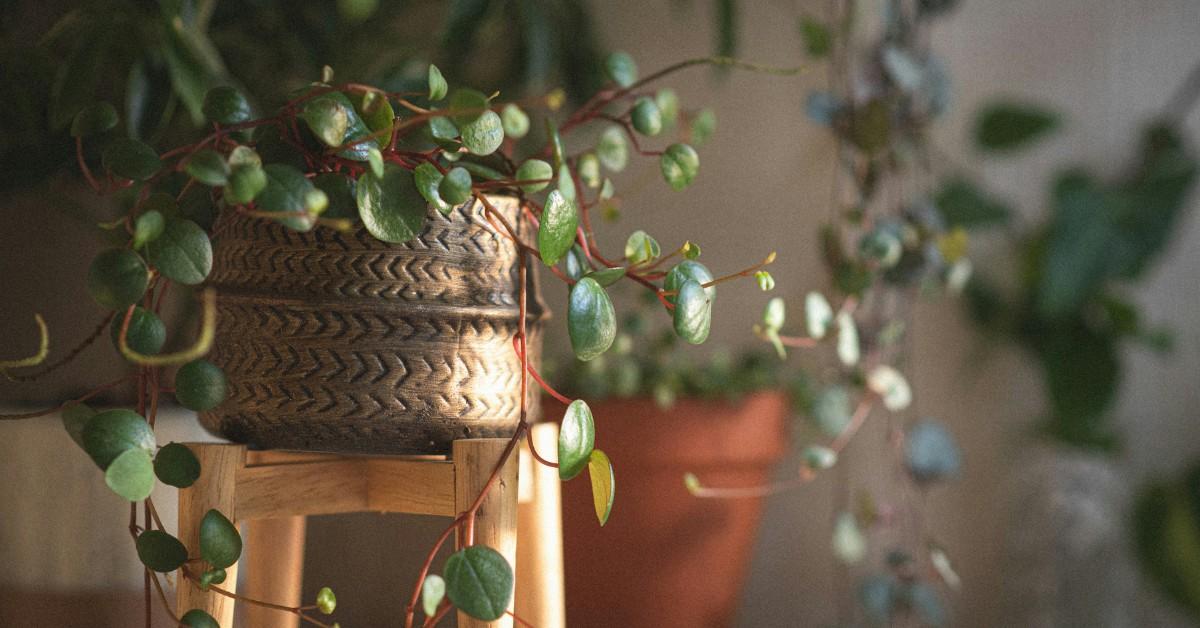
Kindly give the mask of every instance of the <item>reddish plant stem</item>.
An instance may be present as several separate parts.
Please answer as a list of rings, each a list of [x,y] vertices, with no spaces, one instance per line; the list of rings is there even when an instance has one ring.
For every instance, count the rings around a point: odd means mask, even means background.
[[[106,383],[78,398],[74,399],[44,410],[20,414],[12,414],[0,415],[0,420],[21,420],[34,418],[57,412],[68,406],[83,402],[103,392],[116,386],[127,382],[135,376],[127,375],[116,380]]]
[[[90,169],[87,165],[83,154],[82,137],[75,137],[76,149],[76,153],[78,164],[82,172],[90,187],[98,194],[102,194],[102,189],[100,185],[95,179]]]

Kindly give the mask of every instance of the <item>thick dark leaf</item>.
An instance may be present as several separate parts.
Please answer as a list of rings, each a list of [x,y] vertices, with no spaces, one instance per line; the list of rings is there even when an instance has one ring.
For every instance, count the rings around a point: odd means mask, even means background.
[[[148,530],[139,535],[136,541],[136,548],[139,559],[148,568],[159,573],[168,573],[177,569],[187,561],[188,555],[186,547],[175,537],[161,530]]]
[[[558,452],[559,474],[561,480],[570,480],[580,474],[587,465],[594,446],[595,434],[594,420],[589,407],[582,399],[576,399],[569,405],[562,420],[558,441]]]
[[[1009,206],[992,197],[965,178],[956,177],[943,182],[936,195],[935,203],[947,226],[952,228],[959,226],[970,229],[1006,224],[1010,221],[1012,212]]]
[[[686,279],[680,287],[676,296],[673,317],[674,328],[678,336],[691,344],[701,344],[707,339],[711,328],[711,318],[712,300],[701,285],[693,279]]]
[[[538,247],[542,261],[549,266],[556,264],[566,253],[575,241],[579,217],[575,204],[566,199],[559,190],[552,190],[547,198],[538,231]]]
[[[154,460],[154,472],[163,483],[179,488],[186,488],[190,486],[199,478],[201,471],[200,462],[188,447],[182,444],[172,442],[160,449]]]
[[[220,628],[218,622],[210,615],[204,611],[199,609],[191,609],[184,614],[181,618],[181,622],[190,628]]]
[[[206,118],[215,123],[226,125],[236,124],[250,120],[252,115],[251,107],[245,97],[237,89],[230,86],[218,86],[208,91],[203,102],[202,111]]]
[[[600,356],[612,345],[616,335],[616,323],[615,312],[611,301],[604,289],[593,278],[583,277],[571,288],[568,308],[567,325],[573,351],[579,360],[588,361]]]
[[[133,311],[126,334],[127,345],[136,352],[145,355],[157,354],[162,348],[166,340],[166,328],[164,323],[157,315],[150,311],[138,306]],[[119,347],[119,339],[121,330],[124,323],[124,311],[114,316],[110,328],[110,334],[114,347]]]
[[[182,406],[195,411],[206,411],[216,407],[226,398],[228,386],[225,375],[219,367],[205,360],[201,359],[187,363],[179,368],[175,377],[175,395]]]
[[[115,309],[123,308],[137,302],[144,295],[149,280],[147,267],[138,254],[127,249],[110,249],[99,254],[90,265],[87,278],[87,286],[89,293],[97,303],[106,308]]]
[[[1077,311],[1103,282],[1113,265],[1113,244],[1118,237],[1116,221],[1122,210],[1122,198],[1108,192],[1089,176],[1074,171],[1063,176],[1055,183],[1053,198],[1053,213],[1046,241],[1036,299],[1037,310],[1041,316],[1049,319],[1060,318]]]
[[[513,571],[507,560],[494,549],[480,545],[474,545],[452,555],[446,560],[445,572],[446,592],[451,602],[460,610],[475,618],[487,621],[493,621],[503,616],[512,597],[514,581]]]
[[[976,143],[983,150],[1001,151],[1016,149],[1036,141],[1055,129],[1060,123],[1060,117],[1055,113],[1036,105],[1024,103],[999,102],[987,105],[980,113],[977,120],[975,134]]]
[[[384,177],[377,177],[368,171],[359,178],[356,191],[359,214],[368,231],[382,242],[401,243],[413,239],[424,226],[426,211],[426,202],[417,187],[412,173],[394,164],[386,164]]]
[[[688,279],[704,284],[713,281],[713,277],[709,269],[701,263],[694,260],[685,260],[671,268],[664,281],[664,290],[670,292],[677,292]],[[710,301],[715,297],[716,286],[710,286],[704,289]],[[676,303],[676,295],[668,295],[667,300],[671,303]]]
[[[203,282],[211,271],[213,259],[211,243],[206,233],[195,223],[189,220],[178,219],[168,222],[161,236],[146,245],[147,258],[151,265],[167,278],[185,285],[194,285]]]
[[[70,131],[71,136],[79,138],[100,134],[111,129],[117,125],[118,117],[115,108],[107,102],[98,102],[84,108],[76,115],[72,123]]]
[[[242,540],[235,526],[219,511],[213,509],[208,511],[201,521],[199,535],[200,551],[201,557],[215,567],[224,569],[232,565],[240,558],[242,547]]]
[[[65,430],[74,442],[82,448],[84,447],[82,435],[88,421],[98,413],[95,410],[83,403],[77,403],[66,406],[61,412],[61,419]]]
[[[281,224],[298,231],[310,231],[315,225],[316,214],[311,206],[312,193],[317,189],[301,170],[282,164],[269,164],[262,169],[266,177],[266,185],[256,197],[256,203],[261,211],[285,214],[277,219]]]
[[[148,453],[154,451],[156,443],[153,431],[142,416],[132,411],[121,409],[114,409],[97,414],[86,423],[82,433],[83,448],[101,469],[107,469],[116,458],[126,451],[132,449],[141,449]]]
[[[115,175],[128,179],[140,181],[148,179],[161,169],[162,163],[157,153],[149,146],[139,141],[127,138],[119,138],[106,147],[102,154],[102,164]]]

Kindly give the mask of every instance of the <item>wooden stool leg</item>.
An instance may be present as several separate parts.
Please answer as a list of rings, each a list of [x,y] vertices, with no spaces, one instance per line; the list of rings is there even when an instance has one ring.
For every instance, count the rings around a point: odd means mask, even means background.
[[[216,509],[236,523],[235,500],[237,473],[244,466],[245,447],[240,445],[218,444],[188,444],[201,463],[201,476],[193,486],[179,491],[178,537],[189,550],[190,555],[199,555],[199,529],[201,520],[210,509]],[[192,583],[181,579],[177,584],[177,612],[181,615],[192,609],[201,609],[210,614],[222,628],[233,628],[234,600],[215,593],[202,591]],[[233,589],[237,580],[237,563],[226,568],[227,578],[222,588]]]
[[[247,597],[290,606],[300,606],[305,545],[306,519],[303,515],[281,518],[252,520],[245,523],[246,546],[244,552],[244,593]],[[296,615],[247,603],[241,607],[244,625],[249,627],[270,626],[281,628],[298,628],[301,619]]]
[[[530,474],[521,478],[524,487],[531,491],[531,499],[520,504],[518,510],[518,564],[516,584],[516,612],[523,619],[540,628],[565,628],[565,618],[561,500],[561,483],[556,469],[541,464],[530,458],[531,464],[522,467],[522,472]],[[550,461],[557,461],[558,423],[548,422],[534,425],[532,429],[532,439],[539,454]]]
[[[516,568],[518,478],[519,458],[515,452],[509,458],[498,480],[476,513],[473,542],[497,549]],[[483,489],[507,444],[509,439],[471,439],[454,441],[452,455],[455,468],[455,509],[460,512],[467,510]],[[458,616],[458,628],[512,628],[512,617],[505,616],[494,622],[480,621],[460,612]]]

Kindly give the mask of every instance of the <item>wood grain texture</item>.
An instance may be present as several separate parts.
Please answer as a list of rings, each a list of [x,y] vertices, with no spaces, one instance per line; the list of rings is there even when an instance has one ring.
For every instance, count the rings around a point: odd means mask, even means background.
[[[243,560],[243,594],[251,598],[292,606],[301,606],[304,553],[307,524],[304,516],[252,520],[244,525],[246,542]],[[240,604],[238,609],[241,625],[250,627],[269,626],[276,628],[298,628],[301,619],[296,615],[251,604]]]
[[[501,553],[516,570],[518,473],[519,467],[518,456],[513,453],[502,470],[498,479],[476,513],[474,532],[474,543],[489,546]],[[507,444],[507,439],[472,439],[454,441],[452,457],[455,468],[456,512],[467,511],[484,488]],[[457,617],[459,628],[512,628],[512,618],[507,615],[493,622],[481,621],[460,612]]]
[[[565,628],[565,606],[561,497],[561,482],[556,468],[545,466],[535,461],[523,444],[519,482],[522,498],[518,508],[517,572],[515,594],[516,613],[523,619],[540,628]],[[532,426],[532,438],[539,454],[550,461],[557,461],[558,423],[546,422]]]
[[[198,480],[190,487],[179,491],[178,537],[189,550],[189,555],[194,556],[199,554],[199,527],[202,519],[210,509],[216,509],[231,521],[238,521],[237,500],[238,471],[245,465],[245,447],[225,444],[188,444],[199,460],[203,470]],[[202,591],[191,582],[180,581],[176,590],[177,608],[180,614],[192,609],[202,609],[214,617],[222,628],[233,628],[233,600],[215,593]],[[233,587],[237,581],[238,563],[225,568],[227,576],[225,587]]]

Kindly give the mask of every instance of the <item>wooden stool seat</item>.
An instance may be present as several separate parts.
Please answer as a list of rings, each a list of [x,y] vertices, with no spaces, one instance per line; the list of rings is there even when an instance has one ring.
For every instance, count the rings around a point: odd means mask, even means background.
[[[453,442],[452,456],[375,457],[275,451],[250,451],[242,444],[188,444],[203,465],[200,479],[191,487],[179,491],[179,538],[189,547],[198,547],[199,521],[209,509],[216,508],[236,523],[250,522],[246,534],[246,551],[241,561],[228,569],[224,589],[236,583],[239,564],[246,566],[244,596],[292,606],[299,606],[305,515],[357,512],[390,512],[454,517],[469,507],[491,475],[508,439],[468,439]],[[533,462],[524,445],[520,455],[509,458],[497,483],[476,513],[475,542],[491,546],[506,556],[516,571],[515,613],[540,628],[559,628],[566,624],[563,593],[560,489],[556,470]],[[202,590],[187,581],[177,587],[177,609],[180,614],[196,607],[207,611],[225,628],[233,627],[234,599]],[[250,628],[296,626],[299,618],[292,614],[247,604],[246,623]],[[532,435],[540,452],[553,453],[557,445],[557,424],[535,424]],[[484,622],[459,613],[459,627],[511,627],[513,618],[506,616],[494,622]]]

